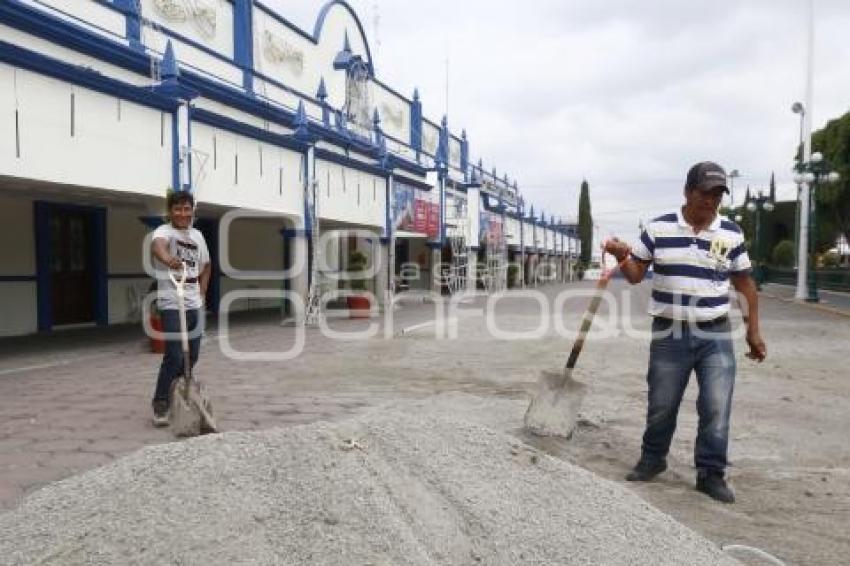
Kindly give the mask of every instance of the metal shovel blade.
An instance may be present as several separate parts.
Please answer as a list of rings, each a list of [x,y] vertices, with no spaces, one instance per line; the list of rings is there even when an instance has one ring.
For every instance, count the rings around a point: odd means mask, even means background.
[[[187,437],[198,436],[200,433],[202,418],[196,404],[192,402],[187,393],[186,389],[192,387],[183,376],[174,381],[175,382],[172,389],[171,404],[169,415],[170,426],[175,436],[182,437]]]
[[[218,432],[217,426],[213,416],[212,405],[204,390],[203,386],[195,379],[188,383],[184,376],[175,381],[172,392],[172,400],[169,418],[171,427],[174,434],[179,437],[187,437],[196,436],[202,433]]]
[[[582,383],[572,379],[572,369],[566,368],[561,371],[542,371],[539,381],[537,393],[531,402],[525,415],[524,422],[526,429],[533,434],[540,436],[556,436],[568,438],[572,435],[587,386]]]

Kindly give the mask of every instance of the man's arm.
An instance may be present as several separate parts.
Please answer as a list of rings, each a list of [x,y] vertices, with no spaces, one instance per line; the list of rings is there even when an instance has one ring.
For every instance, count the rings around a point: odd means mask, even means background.
[[[164,238],[154,238],[152,245],[152,251],[155,257],[161,262],[170,268],[176,270],[182,268],[182,262],[170,254],[168,248],[168,240]]]
[[[605,243],[605,251],[613,255],[620,265],[620,269],[629,283],[634,284],[640,283],[644,278],[650,262],[637,260],[630,256],[631,250],[628,244],[613,237]]]
[[[748,358],[761,362],[766,358],[766,345],[760,334],[759,322],[758,295],[756,285],[747,271],[743,273],[732,274],[730,279],[735,290],[743,297],[744,301],[739,300],[739,304],[742,309],[745,322],[747,326],[746,339],[751,351],[746,354]]]

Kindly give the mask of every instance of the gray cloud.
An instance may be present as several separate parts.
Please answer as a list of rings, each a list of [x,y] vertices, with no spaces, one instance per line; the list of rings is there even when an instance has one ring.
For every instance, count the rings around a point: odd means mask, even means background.
[[[804,96],[805,0],[537,0],[533,1],[431,0],[426,3],[403,0],[352,0],[370,37],[380,78],[404,94],[420,88],[427,116],[438,120],[445,108],[445,59],[449,57],[449,118],[452,129],[468,128],[474,157],[519,180],[520,186],[536,207],[558,215],[575,215],[579,182],[586,177],[590,183],[594,211],[603,231],[634,235],[638,220],[679,205],[685,171],[694,161],[711,158],[742,173],[735,190],[741,197],[746,184],[764,188],[774,170],[783,196],[795,195],[790,169],[798,134],[797,117],[790,112],[790,104]],[[814,117],[815,128],[847,110],[850,103],[850,44],[844,40],[850,25],[850,12],[844,0],[816,0],[818,28]],[[321,3],[310,0],[265,0],[285,16],[311,30]],[[373,25],[376,5],[380,20],[377,47]]]

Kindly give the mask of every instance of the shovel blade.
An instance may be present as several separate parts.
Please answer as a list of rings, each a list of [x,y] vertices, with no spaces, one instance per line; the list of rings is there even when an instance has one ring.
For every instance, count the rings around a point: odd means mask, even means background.
[[[537,393],[532,399],[525,415],[524,422],[526,429],[533,434],[540,436],[557,436],[567,438],[571,436],[575,427],[582,401],[586,391],[586,385],[572,379],[572,370],[546,371],[542,372],[539,380]]]
[[[174,384],[172,388],[171,403],[169,418],[171,429],[175,436],[182,437],[188,437],[200,435],[201,421],[201,415],[196,406],[192,401],[185,396],[186,386],[185,378],[181,377]]]

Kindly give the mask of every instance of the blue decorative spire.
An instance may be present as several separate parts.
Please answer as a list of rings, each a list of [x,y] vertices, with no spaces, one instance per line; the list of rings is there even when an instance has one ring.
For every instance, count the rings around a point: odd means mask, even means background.
[[[162,81],[179,78],[180,74],[179,67],[175,55],[171,40],[168,39],[164,55],[160,67]]]
[[[420,95],[417,87],[416,89],[415,87],[413,95],[413,100],[417,102],[420,101]]]
[[[308,121],[303,100],[300,99],[294,120],[295,130],[295,136],[298,138],[309,138]]]
[[[353,59],[353,56],[347,30],[345,32],[343,49],[335,56],[333,64],[334,69],[339,70],[349,68]]]
[[[322,110],[322,121],[325,127],[330,127],[330,109],[326,101],[328,95],[324,79],[325,78],[321,77],[318,89],[316,95],[317,98],[320,102]]]

